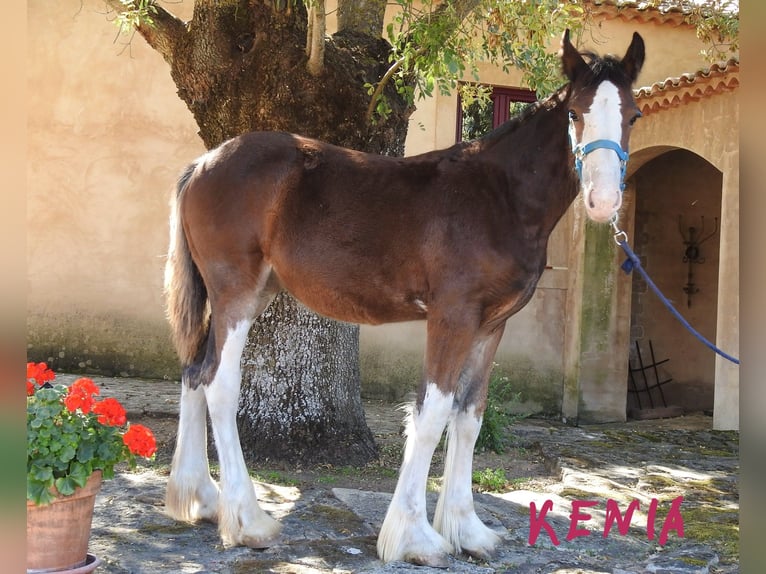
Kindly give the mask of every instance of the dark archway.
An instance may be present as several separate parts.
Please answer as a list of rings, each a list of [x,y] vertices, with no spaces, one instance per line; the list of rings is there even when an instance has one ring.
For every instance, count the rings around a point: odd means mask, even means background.
[[[643,165],[634,174],[635,205],[634,249],[651,278],[680,312],[700,333],[711,341],[716,341],[719,267],[720,222],[723,174],[703,158],[687,150],[671,148]],[[702,345],[667,311],[658,297],[650,291],[640,275],[633,273],[630,342],[631,365],[638,366],[636,344],[640,345],[645,364],[649,364],[649,340],[653,344],[656,360],[670,359],[659,367],[660,380],[672,377],[672,382],[662,387],[667,404],[682,407],[685,412],[700,411],[713,412],[715,377],[715,355]],[[635,394],[628,392],[628,410],[639,407]],[[642,407],[649,406],[645,395],[641,395]],[[654,391],[655,406],[659,406],[659,394]],[[650,383],[655,381],[654,373],[647,373]],[[639,386],[643,386],[643,379],[638,375]]]

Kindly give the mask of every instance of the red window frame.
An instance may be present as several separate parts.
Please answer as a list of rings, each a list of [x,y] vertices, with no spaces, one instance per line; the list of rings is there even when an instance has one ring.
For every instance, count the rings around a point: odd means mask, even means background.
[[[517,102],[531,103],[537,101],[536,93],[532,90],[521,88],[498,86],[492,86],[492,91],[490,98],[493,103],[493,116],[492,129],[496,128],[509,119],[510,116],[509,111],[510,103]],[[460,96],[458,93],[457,105],[456,142],[462,141],[463,110]]]

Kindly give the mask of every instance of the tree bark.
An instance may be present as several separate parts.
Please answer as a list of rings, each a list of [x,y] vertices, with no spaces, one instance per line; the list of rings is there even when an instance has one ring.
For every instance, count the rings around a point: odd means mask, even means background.
[[[308,69],[306,49],[307,13],[302,3],[247,0],[196,0],[191,23],[182,22],[158,5],[154,25],[142,24],[136,29],[167,61],[180,98],[187,104],[200,129],[198,133],[209,150],[231,137],[253,130],[282,130],[302,134],[354,149],[402,156],[408,120],[413,108],[390,90],[387,94],[394,110],[387,121],[373,126],[364,119],[369,97],[363,84],[377,82],[386,70],[390,46],[377,33],[362,32],[360,25],[348,26],[325,42],[323,66],[312,74]],[[243,449],[249,459],[362,464],[376,455],[374,441],[363,417],[358,360],[358,327],[318,317],[295,302],[288,294],[280,294],[252,328],[243,359],[243,379],[238,421]],[[379,10],[369,12],[381,23],[385,3],[377,3]],[[106,0],[116,10],[122,9],[119,0]]]
[[[244,437],[258,437],[242,443],[246,458],[253,460],[278,460],[293,463],[309,463],[326,462],[359,465],[369,461],[377,449],[366,423],[360,395],[358,357],[359,345],[358,326],[328,320],[316,315],[284,293],[278,296],[253,327],[243,357],[243,367],[245,374],[238,421],[240,434]],[[305,343],[308,334],[310,345]]]

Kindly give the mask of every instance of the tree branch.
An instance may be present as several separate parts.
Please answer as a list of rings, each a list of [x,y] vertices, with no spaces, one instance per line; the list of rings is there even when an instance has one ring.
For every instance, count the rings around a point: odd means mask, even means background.
[[[367,109],[366,116],[368,123],[372,120],[373,114],[378,100],[383,90],[397,70],[404,64],[406,58],[400,58],[391,65],[376,86],[374,91],[371,96],[369,104]],[[414,57],[421,55],[426,51],[426,46],[422,46],[415,52]]]
[[[312,76],[319,76],[324,66],[325,38],[326,28],[325,5],[324,0],[315,0],[311,3],[308,15],[307,46],[307,69]]]
[[[152,23],[145,22],[139,22],[135,29],[155,51],[161,54],[166,61],[170,62],[173,58],[174,46],[187,32],[186,24],[181,20],[157,4],[154,0],[148,2],[152,11],[151,17]],[[137,8],[135,0],[132,5],[127,6],[120,0],[104,0],[107,6],[119,14],[124,12],[132,7]]]
[[[447,1],[439,4],[433,12],[426,13],[413,23],[409,30],[414,30],[422,26],[426,27],[433,26],[438,19],[444,19],[444,25],[441,29],[441,36],[455,33],[465,18],[480,5],[481,0],[455,0],[451,2]],[[372,120],[373,114],[382,93],[388,83],[397,71],[404,65],[407,60],[413,61],[434,47],[429,44],[424,44],[417,47],[414,52],[395,61],[377,84],[371,96],[366,115],[368,122]]]

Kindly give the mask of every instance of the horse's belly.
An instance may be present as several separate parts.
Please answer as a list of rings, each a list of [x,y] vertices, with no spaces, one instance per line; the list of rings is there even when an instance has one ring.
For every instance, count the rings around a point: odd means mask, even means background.
[[[381,288],[372,285],[362,286],[349,284],[335,285],[317,278],[297,281],[280,277],[281,284],[300,302],[318,314],[340,321],[373,325],[423,319],[426,315],[426,306],[417,295],[411,294],[388,287]]]

